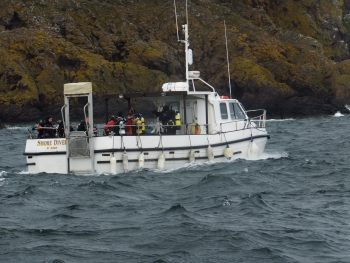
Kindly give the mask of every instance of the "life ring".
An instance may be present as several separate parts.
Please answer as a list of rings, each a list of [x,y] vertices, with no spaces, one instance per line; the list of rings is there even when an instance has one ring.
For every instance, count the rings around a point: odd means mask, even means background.
[[[197,123],[193,123],[191,126],[190,130],[191,134],[201,134],[201,128],[199,124]]]

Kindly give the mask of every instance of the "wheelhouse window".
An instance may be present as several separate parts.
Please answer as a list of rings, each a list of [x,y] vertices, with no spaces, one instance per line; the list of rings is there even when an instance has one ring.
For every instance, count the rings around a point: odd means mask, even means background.
[[[224,120],[228,119],[228,115],[226,103],[220,103],[220,106],[221,118]]]
[[[232,120],[235,119],[245,119],[245,115],[243,111],[239,105],[238,103],[230,103],[229,105],[230,111],[230,115]]]

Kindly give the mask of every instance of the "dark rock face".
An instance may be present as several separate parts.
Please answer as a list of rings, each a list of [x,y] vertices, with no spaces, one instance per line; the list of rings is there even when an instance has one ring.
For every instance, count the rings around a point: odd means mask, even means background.
[[[86,81],[93,82],[95,113],[97,118],[105,118],[105,95],[137,91],[157,91],[165,81],[184,81],[184,46],[177,41],[173,4],[173,0],[105,0],[101,1],[93,0],[58,1],[46,0],[37,1],[27,0],[2,0],[0,12],[0,119],[4,122],[24,122],[37,121],[49,112],[56,120],[61,118],[63,83]],[[350,1],[328,0],[239,0],[235,1],[219,0],[188,0],[190,38],[194,56],[194,63],[189,70],[199,70],[203,79],[212,84],[221,95],[228,95],[228,79],[223,21],[227,24],[228,45],[233,96],[241,100],[247,109],[266,108],[270,117],[305,116],[323,114],[334,114],[337,110],[346,111],[345,105],[350,102],[350,55],[349,51],[350,17]],[[110,111],[127,110],[127,104],[111,98],[108,102]],[[185,5],[179,2],[177,8],[180,28],[185,22]],[[135,106],[146,114],[152,106],[143,101]],[[83,118],[78,108],[75,114],[77,119]]]

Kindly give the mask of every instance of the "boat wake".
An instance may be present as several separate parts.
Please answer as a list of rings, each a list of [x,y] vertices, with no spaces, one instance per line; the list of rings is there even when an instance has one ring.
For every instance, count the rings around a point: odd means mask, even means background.
[[[250,161],[260,160],[273,159],[279,159],[288,157],[289,155],[287,152],[283,151],[265,151],[257,157],[251,157],[241,158],[229,160],[222,162],[200,162],[188,163],[181,167],[165,170],[153,169],[151,170],[157,173],[171,173],[175,171],[184,170],[203,170],[203,167],[208,167],[219,164],[220,163],[232,163],[236,162],[241,159],[244,159]]]
[[[151,170],[157,173],[172,173],[176,171],[183,170],[193,170],[198,171],[196,170],[201,170],[206,166],[211,166],[218,163],[219,162],[210,162],[206,161],[208,162],[198,162],[188,163],[181,167],[174,168],[166,170],[153,169]]]
[[[290,155],[287,152],[283,151],[267,151],[265,150],[262,154],[257,157],[246,158],[248,159],[246,160],[258,160],[275,159],[279,159],[288,157]]]
[[[183,170],[188,171],[203,171],[203,168],[208,167],[210,167],[219,163],[233,163],[241,159],[244,159],[250,161],[260,160],[273,159],[279,159],[288,157],[289,155],[287,152],[283,151],[266,151],[257,157],[243,158],[234,159],[221,162],[198,162],[188,163],[181,167],[174,168],[165,170],[157,169],[152,169],[146,168],[128,171],[127,173],[142,173],[146,171],[149,171],[153,173],[165,174],[169,174]],[[95,172],[97,173],[90,174],[87,176],[98,176],[117,175],[121,175],[125,174],[124,172],[120,173],[108,173],[100,171]]]
[[[17,173],[23,175],[29,174],[33,174],[31,173],[27,170],[23,170],[23,171]]]

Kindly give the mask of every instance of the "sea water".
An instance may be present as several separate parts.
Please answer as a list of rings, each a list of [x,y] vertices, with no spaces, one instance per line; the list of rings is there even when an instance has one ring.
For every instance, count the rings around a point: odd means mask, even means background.
[[[0,131],[0,262],[155,262],[226,262],[287,262],[350,262],[350,173],[349,164],[350,144],[349,139],[350,115],[300,119],[268,120],[267,128],[271,137],[262,156],[256,160],[239,159],[228,163],[215,163],[193,164],[170,171],[148,170],[135,171],[121,174],[110,174],[98,173],[87,176],[79,176],[59,174],[29,174],[26,170],[24,151],[29,125],[10,126]]]

